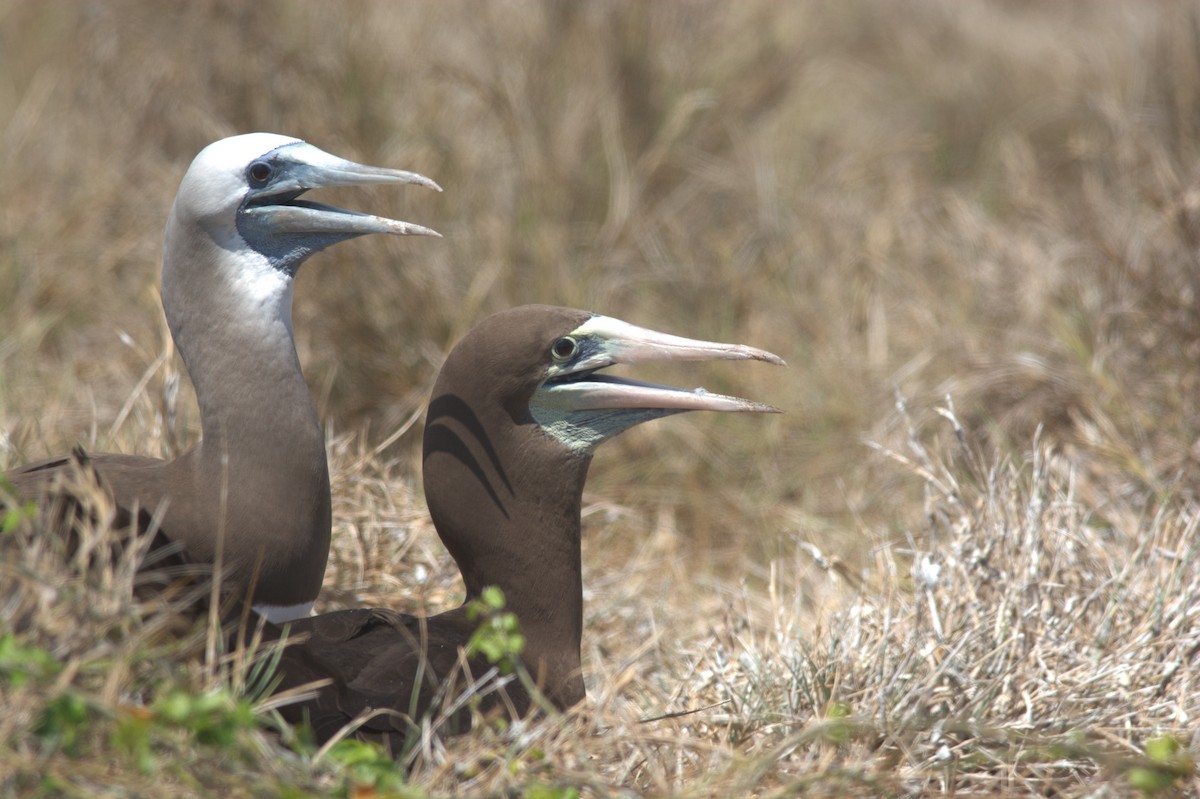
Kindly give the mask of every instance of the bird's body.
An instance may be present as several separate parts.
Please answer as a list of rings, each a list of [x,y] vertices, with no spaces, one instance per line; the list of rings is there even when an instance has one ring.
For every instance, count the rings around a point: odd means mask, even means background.
[[[412,173],[363,166],[339,159],[296,139],[270,134],[248,134],[218,141],[199,153],[182,181],[165,228],[161,298],[168,324],[196,390],[201,419],[201,441],[173,461],[121,454],[90,454],[90,462],[120,510],[158,516],[160,532],[190,564],[220,565],[223,586],[251,600],[269,618],[284,620],[307,614],[321,587],[330,543],[331,517],[330,484],[322,430],[295,351],[291,318],[293,277],[309,255],[339,241],[368,233],[433,234],[422,227],[296,199],[305,191],[322,186],[393,182],[437,186]],[[69,456],[18,467],[8,475],[20,498],[37,498],[52,489]]]
[[[584,485],[595,446],[638,423],[689,410],[768,412],[775,409],[742,399],[639,383],[596,373],[609,365],[654,360],[753,359],[782,364],[774,355],[752,348],[695,341],[661,334],[587,312],[544,306],[527,306],[491,316],[470,332],[449,355],[436,384],[427,415],[424,444],[424,484],[429,511],[439,535],[460,568],[467,594],[464,606],[424,619],[382,610],[346,610],[300,620],[289,631],[299,642],[285,649],[280,669],[285,689],[328,678],[314,699],[282,709],[289,721],[309,720],[322,741],[352,721],[363,721],[356,734],[377,739],[398,751],[420,715],[442,717],[449,732],[465,726],[464,712],[452,713],[452,703],[464,687],[495,671],[483,656],[466,657],[466,644],[480,622],[467,611],[489,585],[502,589],[506,611],[516,614],[525,643],[519,660],[537,691],[554,707],[567,708],[585,697],[580,655],[583,619],[580,510]],[[534,697],[522,681],[510,681],[501,692],[487,679],[482,705],[501,705],[519,716],[529,709]]]

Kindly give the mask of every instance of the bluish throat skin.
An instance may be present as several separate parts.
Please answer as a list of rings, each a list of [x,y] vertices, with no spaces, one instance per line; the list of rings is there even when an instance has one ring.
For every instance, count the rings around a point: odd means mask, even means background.
[[[308,614],[321,586],[329,550],[331,522],[329,477],[322,430],[296,354],[291,317],[293,278],[305,259],[337,242],[366,234],[438,235],[419,225],[335,208],[300,199],[305,192],[323,187],[392,183],[439,187],[415,173],[360,165],[329,154],[296,138],[256,132],[211,143],[195,157],[181,183],[165,227],[161,298],[168,325],[195,388],[201,417],[201,440],[173,461],[121,454],[92,454],[88,463],[129,519],[157,517],[160,542],[194,570],[219,566],[223,589],[241,598],[249,598],[267,617],[281,621]],[[9,475],[20,499],[49,496],[72,458],[59,457],[17,468]]]
[[[323,742],[354,721],[356,736],[377,741],[400,753],[421,717],[440,719],[442,733],[458,732],[470,726],[469,713],[453,711],[454,702],[468,685],[481,695],[483,710],[523,715],[536,707],[565,709],[585,698],[581,659],[583,616],[580,512],[584,485],[596,446],[637,424],[690,410],[761,413],[777,409],[744,399],[629,380],[602,373],[608,367],[652,361],[731,359],[783,364],[780,358],[755,348],[683,339],[578,310],[548,306],[525,306],[489,316],[473,329],[449,354],[433,389],[424,435],[424,488],[430,514],[439,536],[460,568],[466,595],[462,606],[422,619],[386,609],[352,609],[309,618],[290,625],[289,636],[300,641],[286,648],[280,664],[281,691],[328,679],[312,699],[281,709],[289,722],[310,724]],[[491,585],[502,589],[508,611],[517,615],[525,642],[519,661],[526,678],[505,677],[482,656],[467,657],[464,650],[478,624],[466,611]]]

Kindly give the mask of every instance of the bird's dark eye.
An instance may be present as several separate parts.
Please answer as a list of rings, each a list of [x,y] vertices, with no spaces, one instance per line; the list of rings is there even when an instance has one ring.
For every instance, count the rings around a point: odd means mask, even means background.
[[[273,168],[268,162],[262,161],[256,161],[249,166],[248,173],[251,181],[257,184],[263,184],[270,178],[273,172]]]
[[[552,346],[551,351],[554,359],[560,361],[564,361],[574,356],[578,348],[576,340],[570,337],[563,337],[556,340]]]

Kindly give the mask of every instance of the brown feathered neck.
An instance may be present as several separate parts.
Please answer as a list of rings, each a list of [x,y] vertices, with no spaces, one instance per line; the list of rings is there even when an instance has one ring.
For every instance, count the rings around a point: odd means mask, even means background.
[[[495,585],[505,593],[506,607],[517,615],[527,642],[523,661],[548,695],[566,707],[584,698],[580,663],[583,605],[580,541],[582,495],[591,455],[573,452],[543,431],[533,420],[528,411],[529,398],[543,376],[549,344],[587,319],[586,312],[545,308],[533,325],[525,315],[497,314],[477,326],[450,354],[435,386],[429,408],[424,439],[424,486],[429,510],[439,535],[461,570],[469,601],[477,597],[485,586]]]

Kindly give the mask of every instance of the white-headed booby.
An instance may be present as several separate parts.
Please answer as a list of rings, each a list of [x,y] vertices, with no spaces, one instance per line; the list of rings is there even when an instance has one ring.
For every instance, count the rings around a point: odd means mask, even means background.
[[[330,544],[331,518],[330,484],[322,430],[294,348],[291,316],[293,277],[306,258],[337,242],[368,234],[439,235],[426,227],[301,200],[306,191],[324,187],[388,183],[421,185],[441,191],[432,180],[411,172],[366,166],[339,158],[293,137],[255,132],[224,139],[207,146],[195,158],[181,182],[165,230],[161,296],[168,325],[196,390],[201,419],[201,441],[173,461],[122,454],[91,454],[90,461],[122,510],[162,513],[160,534],[176,545],[186,562],[209,565],[221,554],[223,587],[251,595],[254,606],[271,620],[282,621],[308,614],[321,586]],[[44,495],[70,456],[25,465],[8,474],[22,499]]]

